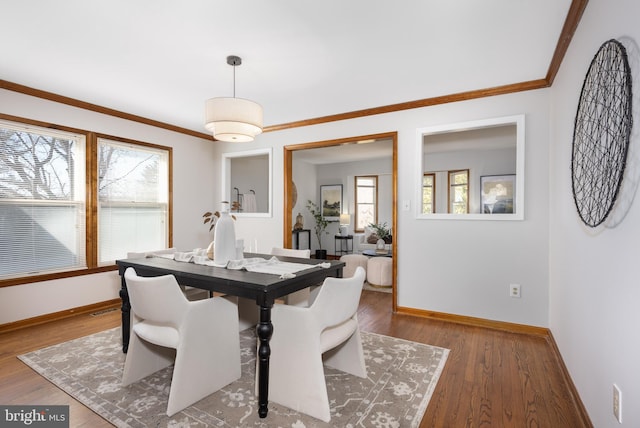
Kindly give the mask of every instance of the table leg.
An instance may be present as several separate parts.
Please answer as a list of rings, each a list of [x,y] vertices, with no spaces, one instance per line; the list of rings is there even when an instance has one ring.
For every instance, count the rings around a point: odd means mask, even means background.
[[[131,307],[129,299],[128,292],[126,288],[126,282],[123,274],[121,277],[121,289],[119,293],[120,297],[122,301],[121,309],[122,323],[122,333],[123,353],[127,353],[130,337],[130,313]]]
[[[256,328],[259,340],[258,359],[259,357],[258,390],[258,395],[259,409],[258,413],[260,418],[266,418],[268,411],[268,395],[269,373],[269,361],[271,352],[269,342],[273,332],[273,326],[271,322],[271,309],[274,303],[266,303],[260,306],[260,321]]]

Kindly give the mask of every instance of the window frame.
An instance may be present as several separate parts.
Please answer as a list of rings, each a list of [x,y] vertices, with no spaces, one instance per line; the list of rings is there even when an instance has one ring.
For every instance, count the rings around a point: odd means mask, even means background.
[[[141,142],[119,137],[109,136],[102,134],[96,134],[96,155],[94,159],[96,162],[96,171],[95,212],[100,214],[100,198],[98,188],[99,181],[97,176],[98,160],[98,147],[102,139],[106,144],[115,143],[115,145],[139,147],[140,148],[148,148],[154,151],[161,151],[166,152],[167,162],[167,175],[168,179],[167,188],[167,200],[166,205],[167,211],[167,230],[165,231],[167,236],[167,248],[172,246],[171,232],[172,228],[171,215],[171,203],[172,199],[171,184],[172,171],[171,167],[172,163],[172,152],[171,148],[154,144]],[[160,206],[165,204],[156,202],[152,203],[130,202],[117,202],[110,205],[115,206],[132,208],[139,207]],[[99,244],[96,245],[96,266],[105,266],[110,264],[109,261],[105,262],[101,262],[98,257],[100,253]],[[96,218],[96,235],[99,239],[99,214]]]
[[[374,179],[375,183],[374,188],[375,188],[374,197],[375,199],[373,203],[374,220],[373,223],[377,223],[378,213],[378,175],[359,175],[354,177],[354,217],[354,233],[364,233],[364,228],[358,228],[358,204],[358,178],[365,178]]]
[[[424,191],[425,187],[430,187],[424,185],[424,177],[431,177],[431,190],[432,194],[430,206],[431,206],[431,212],[427,214],[431,214],[436,213],[436,188],[437,190],[436,183],[436,176],[435,172],[425,172],[423,175],[423,181],[422,190],[423,188],[422,197],[422,214],[426,214],[424,209],[425,205],[424,198]]]
[[[8,255],[12,261],[11,251],[21,255],[24,250],[32,247],[33,251],[26,250],[24,258],[8,264],[8,272],[3,272],[4,279],[48,273],[82,269],[86,267],[86,217],[87,201],[85,161],[88,142],[86,134],[72,129],[57,129],[0,118],[0,127],[9,131],[7,136],[17,136],[15,148],[25,153],[16,163],[19,167],[3,169],[3,174],[8,173],[8,195],[0,200],[9,218],[5,231],[9,236],[3,248],[3,255]],[[11,179],[22,175],[29,181],[24,189]],[[14,144],[6,144],[1,149],[9,163],[14,151],[4,151]],[[67,157],[59,150],[69,141]],[[41,255],[53,253],[62,256],[48,259]],[[14,248],[13,242],[24,242],[22,249]],[[12,210],[23,211],[16,217],[11,214]],[[20,172],[22,165],[29,165],[24,173]],[[57,227],[49,229],[53,219]]]
[[[447,175],[448,179],[448,213],[457,215],[462,214],[469,214],[469,196],[470,192],[469,185],[470,185],[469,181],[469,169],[460,169],[458,170],[449,170]],[[465,207],[465,213],[453,213],[453,206],[454,202],[452,198],[455,193],[454,189],[458,187],[462,187],[464,186],[466,187],[467,195]],[[467,179],[465,184],[456,184],[452,183],[452,175],[456,175],[461,173],[465,173]]]
[[[173,148],[169,146],[164,146],[111,135],[98,133],[87,130],[39,121],[0,113],[0,119],[25,128],[34,127],[45,128],[57,131],[84,135],[85,139],[85,235],[85,253],[86,267],[58,271],[28,276],[18,276],[4,279],[0,279],[0,288],[4,287],[59,279],[111,271],[118,269],[117,264],[99,265],[97,261],[98,243],[97,193],[98,179],[97,145],[98,137],[123,143],[154,148],[168,151],[168,202],[167,229],[168,247],[173,246]]]

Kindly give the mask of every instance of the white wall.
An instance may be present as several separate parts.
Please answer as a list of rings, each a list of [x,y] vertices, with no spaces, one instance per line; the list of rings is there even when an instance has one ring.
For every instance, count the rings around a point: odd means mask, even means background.
[[[214,163],[213,142],[120,119],[0,89],[0,112],[7,114],[69,127],[73,127],[131,139],[173,147],[173,203],[174,209],[173,226],[173,245],[184,250],[207,246],[212,238],[202,223],[202,213],[212,209],[214,199],[211,190],[214,174],[219,173],[219,161]],[[104,273],[0,288],[0,324],[7,323],[117,298],[120,284],[117,272]]]
[[[450,104],[262,134],[243,151],[266,145],[274,148],[274,218],[250,224],[243,221],[236,223],[237,233],[259,237],[268,246],[282,245],[282,233],[282,147],[288,145],[398,131],[398,202],[409,201],[412,209],[398,212],[398,230],[393,232],[398,244],[398,305],[407,307],[538,326],[548,326],[548,196],[549,90],[540,90]],[[420,182],[419,161],[415,155],[419,143],[415,129],[428,126],[520,114],[526,114],[525,221],[417,220],[413,208],[418,201],[413,200]],[[508,296],[509,283],[522,284],[522,299],[513,299]],[[238,145],[221,144],[219,151],[238,151]],[[294,215],[305,210],[298,208],[307,201],[299,196]],[[301,195],[301,178],[293,175]]]
[[[640,343],[638,339],[640,288],[638,277],[638,238],[640,234],[640,205],[635,201],[623,220],[615,227],[588,228],[580,221],[572,198],[570,170],[574,119],[584,77],[591,61],[601,44],[612,38],[630,37],[640,42],[640,3],[634,0],[590,0],[552,88],[552,124],[550,159],[551,194],[550,215],[550,326],[565,362],[595,427],[640,427],[640,392]],[[640,121],[636,108],[631,152],[623,184],[628,185],[638,174],[639,129]],[[612,414],[612,386],[615,382],[622,391],[623,424],[619,426]],[[634,188],[628,188],[618,198],[627,204],[635,195]],[[639,57],[637,49],[628,52],[630,61],[637,71]],[[622,218],[618,205],[612,218]],[[640,106],[640,99],[636,90],[633,103]],[[634,88],[640,84],[636,72]]]
[[[304,161],[296,161],[296,156],[294,151],[292,166],[292,181],[296,184],[298,193],[297,202],[293,208],[292,215],[292,221],[295,223],[298,213],[302,214],[304,220],[303,225],[303,229],[310,229],[310,249],[314,250],[319,248],[318,241],[314,231],[315,222],[307,207],[307,201],[311,200],[319,206],[319,187],[317,170],[317,166]],[[326,236],[323,236],[323,248],[327,248]]]

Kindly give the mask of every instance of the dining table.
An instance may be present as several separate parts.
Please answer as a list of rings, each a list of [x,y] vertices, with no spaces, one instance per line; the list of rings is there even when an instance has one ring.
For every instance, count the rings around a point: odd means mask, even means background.
[[[134,268],[139,276],[156,276],[173,274],[179,284],[219,293],[251,299],[255,301],[259,311],[259,321],[256,327],[256,334],[259,342],[258,351],[258,413],[261,419],[268,415],[268,392],[270,348],[269,343],[274,327],[271,321],[271,311],[276,299],[311,286],[320,284],[327,276],[342,277],[344,262],[337,260],[308,259],[287,257],[278,257],[278,261],[309,265],[293,274],[281,275],[251,271],[244,269],[237,269],[178,261],[169,258],[151,256],[146,258],[122,259],[116,261],[121,279],[120,297],[122,301],[121,309],[122,315],[122,334],[123,352],[127,352],[129,343],[131,324],[131,307],[123,272],[129,267]],[[244,255],[245,259],[255,260],[259,258],[270,260],[273,256],[265,254],[248,253]]]

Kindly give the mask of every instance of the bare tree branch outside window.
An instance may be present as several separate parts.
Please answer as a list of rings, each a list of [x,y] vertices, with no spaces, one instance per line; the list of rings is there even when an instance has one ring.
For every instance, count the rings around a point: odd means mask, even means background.
[[[0,129],[0,143],[4,148],[0,152],[0,198],[11,199],[60,200],[68,200],[73,199],[74,189],[74,181],[72,175],[75,164],[73,153],[74,141],[31,133],[15,131],[10,129]]]

